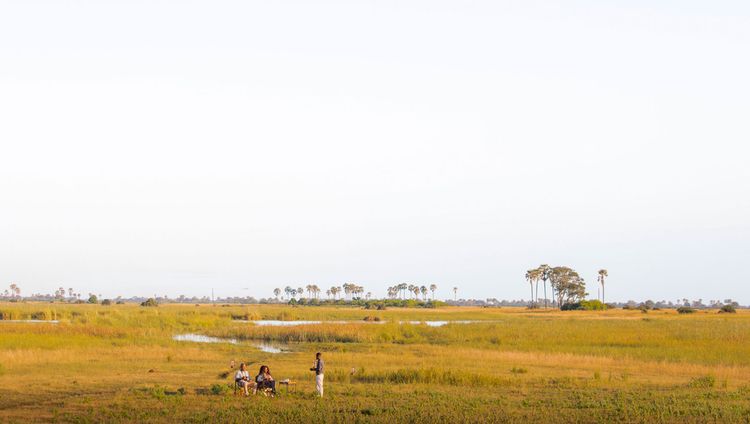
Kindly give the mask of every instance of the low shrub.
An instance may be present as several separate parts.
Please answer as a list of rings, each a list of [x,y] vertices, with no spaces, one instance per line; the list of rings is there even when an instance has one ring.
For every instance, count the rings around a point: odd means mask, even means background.
[[[157,307],[158,305],[158,304],[154,298],[150,298],[140,304],[141,306],[146,307]]]
[[[15,311],[10,310],[8,311],[0,311],[0,320],[11,320],[18,319],[19,314]]]
[[[696,310],[690,307],[686,306],[682,306],[677,308],[677,312],[680,314],[687,314],[694,313],[697,311]]]
[[[573,303],[567,303],[562,306],[560,310],[606,310],[608,306],[598,300],[584,300],[579,302]]]
[[[724,305],[720,308],[719,313],[736,313],[736,309],[733,305],[729,304],[725,305]]]
[[[44,311],[38,311],[36,312],[32,312],[29,317],[30,319],[35,320],[49,320],[48,313]]]
[[[713,388],[715,385],[715,377],[709,375],[709,376],[696,377],[692,379],[689,383],[689,387],[698,388]]]
[[[229,391],[229,387],[225,384],[213,384],[210,388],[210,392],[215,395],[221,395],[226,393]]]

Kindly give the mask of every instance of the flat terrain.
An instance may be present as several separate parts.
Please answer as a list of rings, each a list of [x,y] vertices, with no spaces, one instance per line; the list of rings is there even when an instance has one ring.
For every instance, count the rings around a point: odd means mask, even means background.
[[[750,422],[750,313],[719,314],[715,309],[682,316],[671,310],[643,312],[638,311],[564,312],[548,310],[461,308],[367,310],[353,307],[277,306],[161,305],[157,307],[10,303],[0,304],[0,422],[10,422],[324,422]],[[248,362],[253,375],[261,363],[269,365],[277,380],[288,378],[297,382],[295,390],[275,398],[235,396],[230,388],[233,375],[230,363]],[[324,352],[326,363],[326,397],[316,398],[311,367],[316,350]],[[320,323],[292,326],[260,326],[244,320],[285,320],[353,321],[348,323]],[[173,340],[178,334],[201,334],[234,342],[204,343]],[[435,327],[411,321],[446,321],[480,321]],[[59,323],[11,322],[23,319],[55,320]],[[263,352],[259,344],[282,349],[282,353]],[[381,320],[377,323],[364,323],[364,317]]]

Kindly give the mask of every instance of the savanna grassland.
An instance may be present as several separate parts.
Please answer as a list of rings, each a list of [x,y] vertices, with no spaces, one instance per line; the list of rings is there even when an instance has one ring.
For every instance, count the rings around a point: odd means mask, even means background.
[[[375,311],[351,307],[164,305],[148,308],[134,305],[75,305],[35,303],[0,303],[0,422],[20,422],[430,422],[750,422],[750,313],[719,314],[715,309],[682,316],[673,311],[558,311],[456,307]],[[298,382],[294,391],[275,397],[233,395],[231,362],[248,361],[252,375],[261,363],[269,365],[277,380],[288,378]],[[326,362],[326,397],[316,398],[311,367],[315,351],[323,351]],[[253,325],[250,321],[261,319],[292,320],[350,320],[355,322],[275,327]],[[233,339],[234,343],[197,343],[172,340],[174,335],[186,333]],[[408,322],[428,320],[478,320],[474,323],[455,323],[439,327]],[[282,353],[265,353],[255,346],[261,342],[287,349]],[[58,324],[11,322],[24,319],[58,320]],[[363,322],[364,317],[381,320],[377,323]]]

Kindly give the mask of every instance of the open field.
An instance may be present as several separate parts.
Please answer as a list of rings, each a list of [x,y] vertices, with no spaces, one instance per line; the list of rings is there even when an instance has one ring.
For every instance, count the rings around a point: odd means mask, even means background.
[[[671,310],[650,311],[563,312],[548,310],[460,308],[368,310],[346,307],[167,305],[151,308],[129,305],[0,304],[0,422],[56,421],[79,422],[151,421],[308,422],[467,422],[750,422],[750,313],[720,314],[713,310],[682,316]],[[227,374],[231,360],[249,362],[252,375],[261,363],[269,365],[277,380],[288,378],[298,382],[296,391],[275,398],[234,396],[230,388],[233,373]],[[326,398],[317,399],[310,367],[317,350],[324,352],[326,363]],[[292,326],[257,326],[242,319],[356,321]],[[173,341],[174,334],[194,333],[236,340],[236,344]],[[479,320],[436,327],[407,321]],[[282,353],[267,353],[255,348],[260,341],[290,350]],[[58,324],[9,321],[25,319],[59,320]],[[367,315],[381,323],[362,322]]]

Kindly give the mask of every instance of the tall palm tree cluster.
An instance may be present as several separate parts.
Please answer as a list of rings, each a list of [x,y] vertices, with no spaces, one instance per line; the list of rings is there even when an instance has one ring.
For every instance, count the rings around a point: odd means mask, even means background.
[[[321,292],[321,290],[318,286],[313,284],[313,285],[308,284],[305,288],[308,294],[308,298],[311,299],[318,299]]]
[[[4,290],[3,297],[10,298],[20,298],[21,289],[20,288],[16,283],[12,283],[9,285],[9,289]]]
[[[393,299],[400,298],[404,299],[407,292],[412,299],[419,299],[421,294],[422,300],[427,300],[428,289],[432,294],[432,298],[434,301],[434,295],[437,288],[437,284],[432,284],[428,287],[424,285],[419,285],[403,283],[398,284],[387,288],[387,292],[388,298]]]
[[[364,292],[364,288],[353,283],[344,283],[342,286],[346,297],[351,300],[355,297],[360,297]]]
[[[433,301],[438,287],[435,283],[428,286],[403,283],[387,288],[388,298],[395,299],[400,297],[404,300],[407,296],[415,299],[419,299],[426,300],[431,292]],[[372,292],[365,293],[365,288],[354,283],[345,283],[340,286],[333,286],[325,291],[328,298],[334,300],[341,299],[342,291],[345,299],[350,300],[363,297],[368,300],[372,298]],[[288,286],[283,289],[284,297],[281,288],[274,288],[273,293],[277,299],[295,299],[299,296],[300,300],[306,291],[308,299],[318,299],[322,291],[316,284],[310,284],[303,287],[295,288]]]
[[[550,284],[552,302],[552,306],[560,307],[568,303],[574,303],[583,300],[587,294],[585,290],[585,280],[574,270],[566,266],[551,267],[543,263],[539,267],[526,271],[525,278],[530,285],[531,299],[529,307],[534,308],[539,307],[539,282],[543,282],[543,299],[544,307],[548,308],[547,285],[548,280]],[[604,284],[605,280],[608,275],[607,270],[601,268],[598,272],[597,282],[602,286],[602,302],[604,299]]]
[[[66,289],[63,287],[59,287],[54,293],[55,298],[61,300],[65,299],[66,297]],[[67,290],[68,298],[74,300],[82,298],[80,293],[75,293],[73,288],[68,288]]]
[[[347,299],[351,299],[362,296],[365,292],[364,287],[351,283],[346,283],[341,286],[333,286],[326,290],[325,292],[329,299],[332,297],[335,300],[343,291]],[[295,299],[299,296],[300,300],[302,298],[305,292],[307,292],[307,299],[319,299],[319,296],[322,291],[319,286],[312,284],[307,284],[304,289],[300,287],[296,289],[288,285],[283,291],[285,295],[287,299]],[[282,292],[281,288],[275,288],[273,291],[275,297],[278,299]],[[365,296],[367,298],[371,297],[371,293],[368,292]]]

